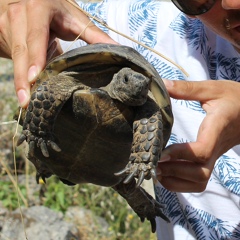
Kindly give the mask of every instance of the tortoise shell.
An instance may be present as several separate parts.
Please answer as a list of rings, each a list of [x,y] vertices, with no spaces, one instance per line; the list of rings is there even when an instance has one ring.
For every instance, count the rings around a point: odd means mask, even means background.
[[[166,220],[168,220],[161,210],[161,206],[148,194],[140,186],[144,179],[155,178],[155,168],[160,155],[170,136],[173,120],[169,95],[158,73],[151,64],[134,49],[125,46],[106,44],[96,44],[75,49],[59,56],[49,63],[45,69],[39,76],[31,91],[31,100],[27,109],[22,114],[23,132],[19,139],[18,145],[26,140],[29,144],[29,160],[33,162],[37,170],[37,181],[40,176],[44,179],[55,173],[65,184],[92,183],[104,186],[111,186],[123,196],[141,219],[147,218],[152,223],[152,231],[155,231],[155,217],[160,216]],[[141,79],[148,79],[147,86],[146,101],[140,105],[128,105],[124,102],[112,97],[108,85],[119,76],[122,69],[127,69],[122,81],[129,80],[130,74],[134,79],[130,92],[134,92],[137,88],[134,84],[139,83]],[[124,92],[117,90],[119,95]],[[129,197],[134,193],[135,198]],[[138,178],[137,185],[134,178]]]

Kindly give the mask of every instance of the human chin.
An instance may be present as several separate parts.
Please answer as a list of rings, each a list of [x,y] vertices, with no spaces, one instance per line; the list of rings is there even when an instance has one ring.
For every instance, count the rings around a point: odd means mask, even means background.
[[[227,39],[232,43],[238,52],[240,52],[240,21],[236,21],[230,20],[227,18],[225,20],[225,26],[227,35]]]

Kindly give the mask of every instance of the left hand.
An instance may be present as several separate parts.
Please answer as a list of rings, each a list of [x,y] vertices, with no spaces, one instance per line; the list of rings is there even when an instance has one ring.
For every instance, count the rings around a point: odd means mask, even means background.
[[[90,44],[102,42],[117,44],[109,36],[92,23],[86,15],[66,0],[0,0],[0,57],[12,58],[14,65],[14,77],[15,89],[18,97],[19,103],[21,107],[27,107],[30,97],[30,88],[32,84],[36,80],[37,76],[44,68],[46,64],[46,60],[50,58],[55,54],[60,54],[60,46],[54,41],[58,38],[69,41],[73,41],[81,32],[81,39]]]
[[[216,161],[220,156],[234,146],[240,143],[240,84],[236,82],[227,80],[212,80],[196,82],[188,81],[170,81],[166,80],[165,83],[171,97],[178,99],[201,101],[202,107],[206,112],[206,116],[200,126],[196,142],[191,142],[171,145],[164,150],[157,170],[159,180],[164,187],[171,191],[182,192],[200,192],[205,190]]]

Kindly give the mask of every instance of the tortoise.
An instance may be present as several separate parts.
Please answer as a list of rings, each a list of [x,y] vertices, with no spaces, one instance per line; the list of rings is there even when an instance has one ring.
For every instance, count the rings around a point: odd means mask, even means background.
[[[41,73],[31,90],[31,99],[27,109],[23,110],[20,123],[24,127],[18,141],[18,145],[27,140],[29,147],[28,158],[35,166],[37,171],[36,178],[38,182],[40,178],[44,180],[54,174],[64,183],[70,185],[82,183],[90,183],[113,188],[126,200],[143,222],[146,217],[151,223],[152,233],[156,231],[155,217],[160,215],[164,220],[169,221],[162,211],[164,207],[140,186],[145,178],[156,180],[155,168],[162,152],[170,136],[173,119],[169,95],[158,73],[150,63],[134,49],[130,47],[110,44],[93,44],[75,49],[61,55],[52,60]]]

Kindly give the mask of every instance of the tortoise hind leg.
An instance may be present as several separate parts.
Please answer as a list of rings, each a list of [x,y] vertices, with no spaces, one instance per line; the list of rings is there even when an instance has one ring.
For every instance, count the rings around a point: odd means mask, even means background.
[[[140,218],[142,222],[147,218],[151,223],[152,232],[154,233],[156,230],[156,223],[155,218],[158,216],[162,218],[169,223],[169,219],[163,214],[162,209],[165,207],[159,203],[149,194],[141,187],[137,188],[135,179],[132,179],[129,183],[125,184],[123,181],[112,188],[119,193],[128,203],[131,207],[137,214]]]

